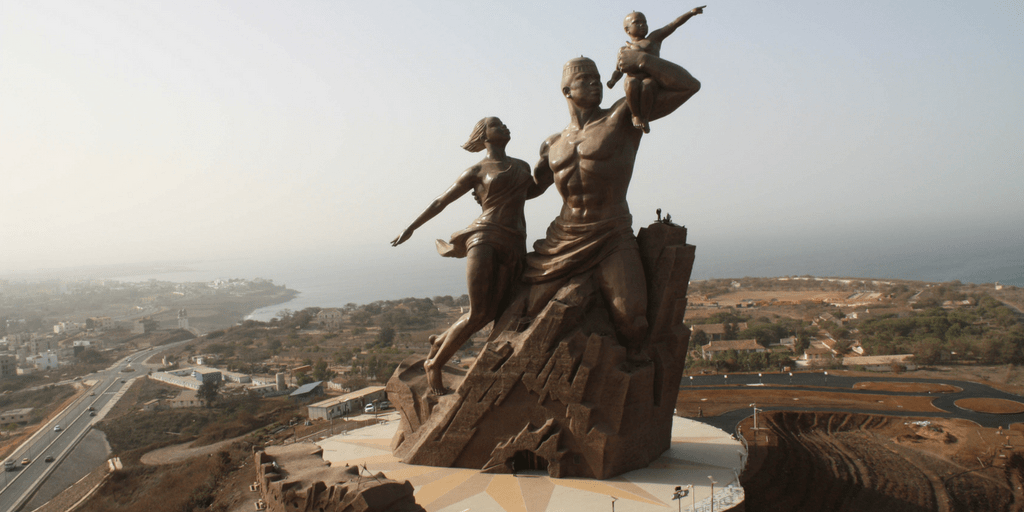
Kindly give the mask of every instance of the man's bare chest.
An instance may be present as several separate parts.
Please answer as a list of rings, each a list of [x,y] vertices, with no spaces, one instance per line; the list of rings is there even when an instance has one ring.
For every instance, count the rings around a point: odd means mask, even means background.
[[[583,161],[600,161],[614,159],[617,153],[622,150],[622,141],[616,140],[613,130],[606,125],[599,125],[578,130],[568,129],[549,147],[549,162],[552,170],[556,172],[579,167]]]

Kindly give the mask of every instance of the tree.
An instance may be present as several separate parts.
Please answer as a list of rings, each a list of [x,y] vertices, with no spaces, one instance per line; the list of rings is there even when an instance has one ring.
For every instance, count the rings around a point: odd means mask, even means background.
[[[810,336],[806,332],[802,332],[798,334],[797,339],[794,345],[794,354],[802,354],[810,345]]]
[[[690,344],[691,347],[700,347],[708,344],[708,338],[706,334],[703,330],[697,329],[693,333],[691,337]]]
[[[296,372],[294,376],[296,381],[299,386],[311,383],[316,380],[306,372],[300,371],[301,372]]]
[[[395,338],[396,331],[391,327],[382,327],[378,333],[375,342],[375,346],[386,347],[391,346]]]
[[[312,377],[314,381],[328,381],[336,375],[336,372],[330,369],[327,362],[322,357],[314,364],[312,372]]]
[[[216,380],[209,380],[203,382],[197,392],[197,397],[204,402],[207,407],[213,407],[214,402],[217,400],[220,390],[220,381]]]

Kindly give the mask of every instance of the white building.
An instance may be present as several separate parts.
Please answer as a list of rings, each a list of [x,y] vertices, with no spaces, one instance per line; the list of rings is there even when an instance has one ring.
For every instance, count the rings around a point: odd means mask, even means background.
[[[322,419],[326,420],[353,412],[362,412],[366,404],[386,400],[385,386],[372,386],[340,396],[321,401],[307,406],[307,411],[309,419]]]
[[[26,364],[34,367],[39,370],[46,370],[53,369],[58,367],[58,355],[52,351],[47,351],[47,352],[27,357],[26,360]]]

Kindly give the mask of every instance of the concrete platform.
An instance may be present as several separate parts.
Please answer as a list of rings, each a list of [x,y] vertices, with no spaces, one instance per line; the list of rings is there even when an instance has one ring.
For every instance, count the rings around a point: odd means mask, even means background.
[[[609,480],[557,479],[540,472],[520,472],[518,476],[485,474],[476,470],[409,465],[401,463],[390,453],[390,442],[398,426],[398,414],[393,412],[380,417],[385,423],[352,431],[317,442],[324,450],[324,458],[335,466],[364,464],[372,474],[382,470],[389,479],[410,481],[414,487],[417,502],[429,512],[501,511],[510,512],[585,511],[612,510],[613,496],[615,512],[679,510],[680,504],[672,500],[674,487],[693,485],[693,495],[681,499],[681,510],[690,510],[694,502],[698,511],[710,509],[710,476],[716,481],[714,510],[725,510],[733,503],[743,502],[743,492],[738,483],[738,475],[742,470],[746,453],[741,443],[726,432],[696,421],[675,417],[671,448],[650,466]]]

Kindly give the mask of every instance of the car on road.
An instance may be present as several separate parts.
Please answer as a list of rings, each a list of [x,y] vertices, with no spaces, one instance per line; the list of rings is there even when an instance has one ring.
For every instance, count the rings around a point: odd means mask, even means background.
[[[63,428],[59,425],[56,425],[53,430],[56,432],[60,432],[62,429]]]
[[[89,396],[95,396],[95,392],[93,391],[94,392],[90,392]]]
[[[123,379],[121,379],[120,382],[121,383],[123,384],[127,382]]]
[[[31,459],[26,457],[27,458],[23,458],[21,462],[22,465],[27,465],[31,463]]]
[[[91,411],[95,411],[95,407],[91,406],[86,410]]]
[[[54,457],[52,456],[47,456],[44,460],[44,462],[49,463],[54,461]]]
[[[391,405],[389,401],[381,401],[379,405],[379,409],[382,410],[387,410],[391,408]]]
[[[374,404],[370,403],[371,404],[367,404],[364,408],[364,413],[374,413],[375,409]]]
[[[5,461],[4,465],[6,471],[13,471],[15,468],[16,461],[14,459],[10,459]]]
[[[94,411],[90,411],[90,416],[96,416],[96,412]]]

